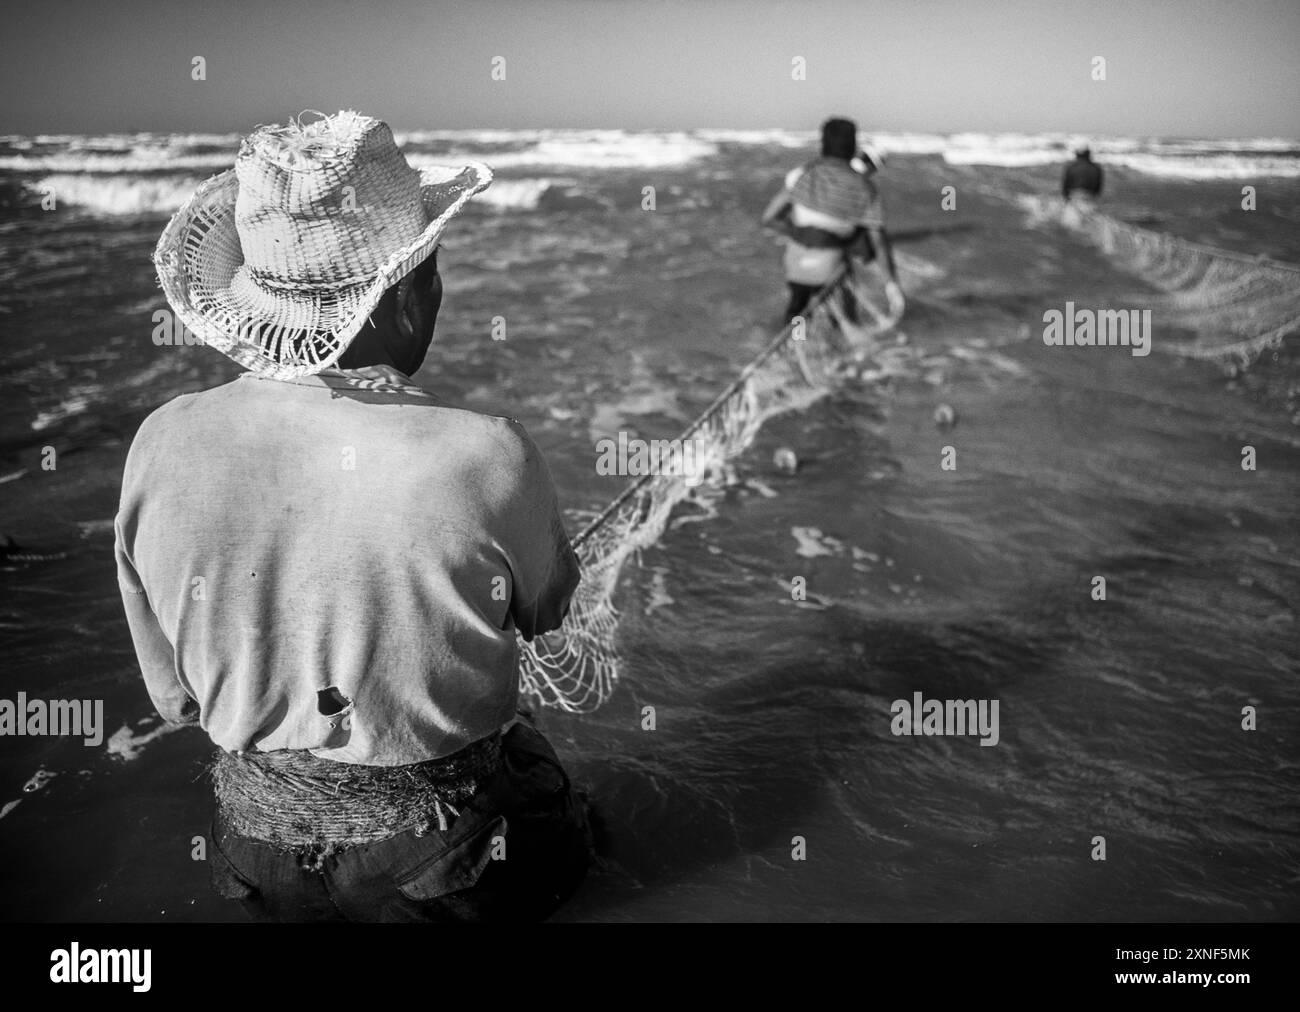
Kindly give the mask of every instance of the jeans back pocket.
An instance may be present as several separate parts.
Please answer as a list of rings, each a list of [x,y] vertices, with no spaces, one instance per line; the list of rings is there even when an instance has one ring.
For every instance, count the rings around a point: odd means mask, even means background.
[[[488,819],[470,807],[453,823],[450,842],[419,863],[414,869],[401,874],[395,881],[396,888],[407,898],[418,901],[426,901],[474,887],[491,858],[495,839],[505,837],[508,828],[506,819],[502,814]],[[426,838],[435,845],[440,833]]]

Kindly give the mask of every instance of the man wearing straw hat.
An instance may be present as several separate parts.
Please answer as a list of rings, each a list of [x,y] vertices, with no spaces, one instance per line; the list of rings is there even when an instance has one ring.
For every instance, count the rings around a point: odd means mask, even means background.
[[[210,855],[214,887],[260,920],[465,920],[545,918],[578,886],[589,860],[585,816],[552,749],[529,723],[517,721],[517,633],[529,639],[561,624],[579,577],[545,461],[518,422],[450,406],[412,383],[431,341],[442,292],[435,253],[440,234],[492,175],[485,165],[415,171],[399,151],[386,124],[348,111],[312,123],[260,128],[243,141],[234,168],[207,181],[169,222],[154,256],[165,296],[188,328],[248,370],[226,386],[174,399],[145,420],[128,455],[115,534],[119,584],[146,687],[162,717],[201,726],[220,749],[213,773],[218,803]]]

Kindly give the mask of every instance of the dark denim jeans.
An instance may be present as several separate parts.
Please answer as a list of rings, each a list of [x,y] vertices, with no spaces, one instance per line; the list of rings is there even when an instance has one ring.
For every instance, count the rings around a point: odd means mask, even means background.
[[[464,806],[445,831],[434,830],[420,838],[410,831],[380,842],[355,846],[325,858],[318,871],[305,866],[301,856],[230,832],[218,818],[214,821],[210,856],[213,884],[219,895],[238,901],[255,921],[403,921],[448,922],[534,921],[549,917],[576,889],[586,872],[592,851],[584,803],[574,792],[549,742],[531,726],[519,723],[502,736],[503,773]]]

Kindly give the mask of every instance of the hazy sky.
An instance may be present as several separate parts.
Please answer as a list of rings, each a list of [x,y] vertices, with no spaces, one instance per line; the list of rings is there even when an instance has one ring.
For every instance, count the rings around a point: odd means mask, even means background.
[[[395,128],[570,127],[628,128],[777,127],[812,129],[831,112],[853,117],[867,130],[1064,132],[1196,136],[1300,136],[1300,0],[1025,0],[809,0],[800,3],[765,0],[558,0],[450,2],[295,0],[148,2],[141,0],[49,0],[6,11],[0,39],[0,133],[152,131],[242,131],[311,108],[329,112],[351,106],[388,120]],[[192,57],[205,57],[207,81],[191,80]],[[806,81],[791,80],[794,56],[806,59]],[[492,81],[492,59],[505,57],[506,81]],[[1092,81],[1093,57],[1106,59],[1106,81]]]

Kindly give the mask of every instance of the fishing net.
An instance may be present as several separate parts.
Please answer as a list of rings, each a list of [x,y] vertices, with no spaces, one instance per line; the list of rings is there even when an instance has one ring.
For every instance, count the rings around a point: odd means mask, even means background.
[[[1300,329],[1300,267],[1261,257],[1252,257],[1137,227],[1094,211],[1067,220],[1121,266],[1161,290],[1162,294],[1131,297],[1145,308],[1149,306],[1161,326],[1188,332],[1190,340],[1154,342],[1161,350],[1191,357],[1224,361],[1235,359],[1243,368],[1268,347],[1277,347],[1287,335]]]
[[[536,697],[542,705],[576,713],[591,712],[608,699],[620,674],[614,639],[619,615],[612,601],[625,560],[656,542],[665,529],[675,506],[694,493],[685,473],[662,473],[638,477],[572,541],[584,573],[562,628],[521,644],[520,691]],[[725,481],[727,462],[746,450],[764,423],[779,414],[804,408],[836,388],[845,360],[864,336],[889,324],[865,295],[862,280],[849,271],[824,288],[801,317],[783,329],[739,375],[678,438],[696,441],[697,456],[690,478],[717,485]]]

